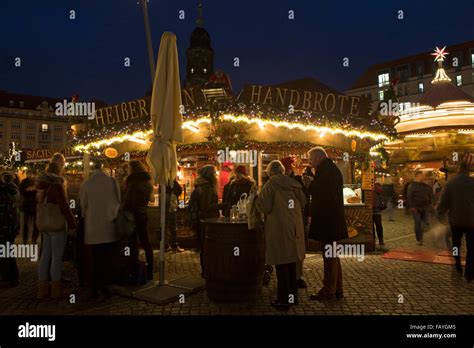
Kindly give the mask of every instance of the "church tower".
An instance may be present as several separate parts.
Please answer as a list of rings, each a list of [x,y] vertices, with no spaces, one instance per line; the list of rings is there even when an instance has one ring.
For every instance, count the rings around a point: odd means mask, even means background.
[[[200,86],[207,82],[213,73],[214,67],[213,69],[214,52],[211,46],[211,41],[209,33],[203,28],[202,2],[199,0],[198,11],[198,17],[196,21],[196,27],[193,31],[190,38],[190,45],[186,52],[187,60],[187,66],[185,87]]]

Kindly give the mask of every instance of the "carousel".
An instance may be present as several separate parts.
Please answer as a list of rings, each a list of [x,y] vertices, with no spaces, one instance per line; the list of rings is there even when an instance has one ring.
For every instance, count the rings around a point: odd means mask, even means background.
[[[454,172],[457,165],[460,161],[469,161],[472,153],[474,153],[474,99],[460,88],[453,84],[443,68],[443,63],[447,54],[445,48],[441,49],[437,48],[433,54],[438,65],[438,69],[429,89],[423,94],[418,103],[413,103],[399,114],[399,122],[395,126],[398,136],[396,140],[387,142],[383,145],[390,155],[391,164],[408,173],[418,170],[425,171],[438,179],[444,179],[449,172]]]

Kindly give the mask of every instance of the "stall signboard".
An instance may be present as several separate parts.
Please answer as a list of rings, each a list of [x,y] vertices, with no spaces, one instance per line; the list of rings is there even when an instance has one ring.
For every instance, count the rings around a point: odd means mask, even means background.
[[[41,149],[27,150],[23,150],[24,153],[26,153],[26,160],[42,160],[51,158],[54,153],[61,153],[66,157],[79,156],[80,154],[75,152],[73,149],[69,148],[64,148],[66,149]]]
[[[147,96],[139,99],[121,103],[97,109],[95,118],[89,121],[89,125],[95,128],[100,128],[114,125],[125,124],[137,120],[150,119],[150,103],[151,97]],[[192,87],[190,88],[182,89],[181,95],[184,108],[204,105],[205,101],[204,95],[199,87]]]
[[[362,190],[372,190],[374,189],[375,179],[375,171],[374,169],[371,165],[370,167],[362,172]]]
[[[248,105],[255,104],[272,106],[276,108],[291,110],[289,109],[307,111],[315,114],[360,117],[363,118],[369,115],[371,104],[370,98],[355,96],[350,96],[338,93],[323,85],[319,88],[305,89],[298,88],[298,85],[286,84],[288,85],[274,86],[250,85],[245,87],[239,95],[237,101]]]

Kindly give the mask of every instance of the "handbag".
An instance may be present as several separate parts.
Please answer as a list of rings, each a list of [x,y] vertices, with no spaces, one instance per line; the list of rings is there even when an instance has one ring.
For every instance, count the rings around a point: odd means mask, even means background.
[[[135,221],[133,212],[126,210],[124,210],[122,204],[118,212],[117,216],[114,220],[116,234],[119,239],[123,239],[131,237],[133,235],[135,228]],[[113,182],[114,189],[118,199],[120,202],[120,196],[117,190],[117,186]]]
[[[116,219],[114,220],[116,232],[119,239],[129,238],[133,235],[135,228],[135,222],[133,213],[129,211],[125,210],[121,208],[118,213]]]
[[[51,184],[46,191],[44,201],[37,204],[36,225],[39,232],[60,232],[66,230],[66,219],[62,213],[58,204],[52,203],[47,203],[47,199],[51,186]]]

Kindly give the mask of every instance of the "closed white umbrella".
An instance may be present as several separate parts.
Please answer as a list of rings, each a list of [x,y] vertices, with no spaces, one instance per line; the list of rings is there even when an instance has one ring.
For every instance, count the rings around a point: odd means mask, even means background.
[[[164,284],[164,276],[165,260],[164,256],[165,226],[166,184],[175,179],[177,172],[177,166],[176,143],[183,142],[182,121],[182,115],[180,114],[181,96],[178,55],[175,34],[170,32],[165,32],[161,38],[153,87],[151,101],[151,120],[153,132],[153,136],[152,143],[147,155],[147,162],[151,169],[152,177],[155,183],[160,185],[161,191],[160,197],[161,221],[160,264],[160,284]]]

